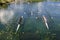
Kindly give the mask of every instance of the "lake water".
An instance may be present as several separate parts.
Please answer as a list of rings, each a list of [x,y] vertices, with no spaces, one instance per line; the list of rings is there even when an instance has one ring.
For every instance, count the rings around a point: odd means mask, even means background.
[[[23,39],[22,38],[20,39],[24,40],[47,40],[42,38],[46,38],[42,36],[46,34],[49,32],[50,32],[50,35],[54,34],[56,35],[52,35],[56,37],[53,39],[52,37],[53,40],[55,39],[58,40],[60,39],[59,36],[60,36],[59,32],[60,34],[60,3],[58,2],[41,2],[37,3],[30,3],[18,4],[14,5],[16,4],[10,4],[7,9],[1,9],[0,12],[0,29],[5,31],[9,31],[8,30],[10,27],[12,31],[13,29],[13,32],[15,32],[18,24],[18,19],[19,21],[20,16],[23,16],[24,21],[22,25],[21,24],[21,28],[19,28],[18,33],[22,32],[22,36],[24,32],[24,34],[25,34]],[[48,24],[49,30],[47,27]],[[47,22],[47,26],[46,24]],[[45,19],[44,20],[44,18],[45,18]],[[47,21],[46,22],[46,20],[47,20]],[[7,30],[7,28],[8,28],[8,29]],[[49,35],[48,34],[48,36],[49,36]],[[20,36],[19,35],[19,37],[20,37]],[[41,37],[40,38],[40,36],[41,36]],[[36,38],[37,39],[35,39],[35,38]],[[47,37],[47,39],[48,39],[48,38]]]

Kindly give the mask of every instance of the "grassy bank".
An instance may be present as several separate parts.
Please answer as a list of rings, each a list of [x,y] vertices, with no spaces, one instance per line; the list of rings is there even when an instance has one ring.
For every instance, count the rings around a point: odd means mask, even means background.
[[[43,2],[45,0],[25,0],[28,2]]]
[[[0,3],[9,3],[15,1],[13,0],[0,0]]]

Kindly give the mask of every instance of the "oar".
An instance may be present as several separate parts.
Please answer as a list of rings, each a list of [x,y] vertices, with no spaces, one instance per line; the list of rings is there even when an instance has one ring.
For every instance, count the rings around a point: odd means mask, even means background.
[[[19,23],[16,30],[16,34],[21,25]]]

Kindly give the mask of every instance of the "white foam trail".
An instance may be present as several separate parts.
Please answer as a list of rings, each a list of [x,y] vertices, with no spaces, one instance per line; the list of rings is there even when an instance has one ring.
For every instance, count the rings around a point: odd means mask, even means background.
[[[20,25],[19,23],[16,30],[16,34],[18,30],[20,26]]]
[[[46,17],[43,15],[43,18],[46,26],[49,31],[49,28]]]
[[[43,4],[44,3],[40,2],[38,4],[38,11],[41,12],[42,12]]]
[[[43,11],[44,6],[43,2],[39,2],[37,6],[38,6],[38,15],[42,15],[41,14]]]

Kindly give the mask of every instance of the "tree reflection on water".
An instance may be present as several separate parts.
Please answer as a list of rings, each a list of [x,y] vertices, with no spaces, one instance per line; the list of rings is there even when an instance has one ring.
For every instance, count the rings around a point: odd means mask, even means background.
[[[1,3],[0,4],[0,9],[4,8],[5,10],[7,8],[9,4]]]

